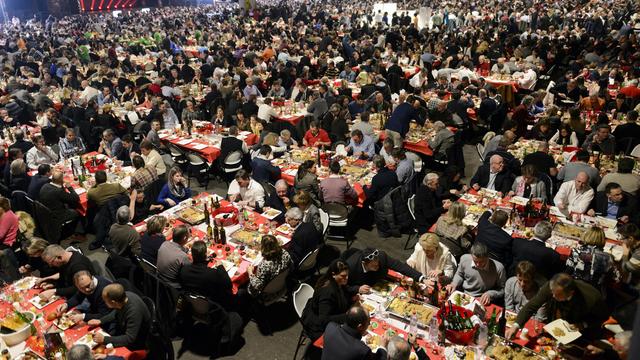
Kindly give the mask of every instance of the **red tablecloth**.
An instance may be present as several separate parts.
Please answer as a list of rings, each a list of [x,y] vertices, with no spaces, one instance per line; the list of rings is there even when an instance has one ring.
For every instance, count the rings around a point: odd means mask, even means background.
[[[185,145],[179,143],[187,138],[185,137],[178,137],[170,139],[165,137],[160,139],[163,141],[169,142],[181,148],[198,154],[210,163],[212,163],[219,157],[221,153],[220,149],[206,142],[202,141],[197,138]],[[250,146],[258,142],[258,137],[252,133],[247,135],[245,139],[245,143]],[[201,149],[196,148],[194,147],[201,144],[207,146]]]
[[[515,94],[516,92],[517,94],[519,86],[517,81],[511,80],[501,80],[490,78],[485,78],[486,83],[487,83],[497,88],[503,86],[510,86]]]
[[[40,310],[37,309],[28,301],[42,291],[38,289],[32,289],[23,293],[21,300],[19,301],[23,310],[31,311],[37,314],[42,314],[47,328],[52,327],[52,322],[46,320],[47,314],[54,312],[59,305],[63,304],[64,300],[60,299],[52,303]],[[67,347],[67,348],[71,348],[77,340],[88,333],[90,329],[88,325],[81,325],[79,324],[64,331],[64,335]],[[115,355],[123,357],[126,359],[131,360],[143,359],[145,356],[144,352],[133,352],[124,347],[114,348],[115,352]],[[4,312],[12,310],[11,304],[1,301],[0,302],[0,311]],[[38,322],[33,322],[39,332],[42,330]]]
[[[525,325],[529,332],[529,340],[523,340],[517,337],[512,340],[513,342],[523,346],[528,346],[532,348],[535,346],[535,340],[541,332],[544,324],[534,319],[530,319]],[[369,330],[379,335],[383,335],[385,331],[390,329],[406,339],[407,337],[407,327],[401,329],[389,324],[382,319],[372,317],[370,321],[375,322],[381,325],[373,329],[370,326]],[[437,350],[433,349],[435,344],[428,343],[428,339],[420,338],[417,341],[418,345],[424,349],[430,359],[445,359],[444,353],[442,348]],[[490,319],[494,308],[499,316],[503,310],[502,307],[491,304],[486,307],[486,315],[485,322]],[[390,279],[398,283],[402,275],[390,269],[388,273]],[[323,348],[324,340],[322,336],[312,344],[319,348]],[[405,290],[399,286],[393,292],[401,292]]]
[[[353,184],[353,187],[356,192],[358,196],[358,201],[356,205],[359,207],[362,207],[366,198],[366,194],[365,196],[364,190],[361,184],[357,182]],[[293,186],[294,182],[294,176],[286,174],[283,171],[281,174],[281,178],[285,180],[290,186]]]
[[[422,140],[416,143],[407,141],[405,140],[403,144],[404,148],[410,151],[423,154],[429,156],[433,156],[433,151],[430,147],[426,139],[422,139]],[[386,137],[386,133],[384,130],[379,133],[379,140],[383,142]]]
[[[227,245],[212,244],[209,248],[216,253],[216,257],[209,263],[209,267],[219,266],[221,260],[226,260],[228,256],[235,252],[235,246],[229,243],[232,234],[227,234]],[[239,288],[249,282],[249,277],[248,270],[251,264],[248,260],[242,259],[242,262],[238,265],[238,269],[235,275],[231,276],[232,286],[232,290],[234,294],[238,292]],[[250,216],[256,224],[269,224],[270,221],[258,213],[250,211]],[[191,233],[192,237],[197,237],[204,240],[207,234],[195,227],[191,227]],[[170,225],[173,227],[185,224],[178,219],[175,219]],[[225,200],[220,201],[221,206],[227,206],[232,204]],[[208,197],[209,193],[202,193],[194,198]],[[135,229],[139,229],[144,225],[144,221],[135,225]],[[170,241],[172,237],[170,232],[167,237],[167,241]],[[278,234],[289,238],[292,236],[279,233]],[[145,231],[138,231],[142,234]],[[226,250],[228,246],[229,251]]]
[[[274,120],[283,122],[287,122],[295,126],[305,117],[302,115],[280,115],[273,118]]]

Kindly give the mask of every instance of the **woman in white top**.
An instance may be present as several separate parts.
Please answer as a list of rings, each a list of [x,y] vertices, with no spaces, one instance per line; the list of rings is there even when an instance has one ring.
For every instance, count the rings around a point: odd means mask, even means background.
[[[437,280],[441,283],[449,283],[453,276],[455,271],[455,259],[448,249],[440,243],[439,236],[433,233],[425,233],[420,238],[416,245],[413,253],[406,261],[408,265],[420,272],[432,282]]]
[[[576,134],[571,128],[568,124],[562,124],[560,127],[550,140],[549,143],[552,145],[569,146],[578,147],[578,139]]]

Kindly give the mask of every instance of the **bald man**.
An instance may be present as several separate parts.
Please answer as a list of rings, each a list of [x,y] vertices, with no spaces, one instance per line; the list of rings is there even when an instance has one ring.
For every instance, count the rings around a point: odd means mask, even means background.
[[[555,205],[565,214],[574,213],[582,214],[586,212],[590,204],[594,197],[594,190],[589,185],[590,179],[586,172],[579,172],[574,180],[565,182],[561,185],[558,192],[554,198]]]
[[[480,166],[470,182],[474,190],[478,190],[481,188],[486,188],[490,190],[494,190],[502,194],[505,194],[509,192],[514,180],[514,175],[506,168],[504,159],[499,155],[492,155],[488,164],[484,164]]]
[[[95,319],[88,321],[88,325],[93,326],[103,326],[107,324],[115,323],[115,331],[112,332],[112,336],[105,336],[101,333],[95,333],[94,337],[94,341],[99,344],[111,344],[115,347],[120,347],[125,346],[130,350],[139,350],[147,348],[146,342],[148,333],[151,326],[151,316],[149,311],[143,300],[139,296],[132,292],[126,291],[122,285],[117,283],[106,285],[102,292],[102,297],[108,308],[115,310],[99,319]]]
[[[79,215],[76,210],[80,200],[80,197],[68,183],[64,183],[62,172],[57,170],[52,173],[51,182],[42,186],[39,196],[39,201],[52,211],[54,220],[58,223],[66,222],[68,220],[75,220],[79,218]]]

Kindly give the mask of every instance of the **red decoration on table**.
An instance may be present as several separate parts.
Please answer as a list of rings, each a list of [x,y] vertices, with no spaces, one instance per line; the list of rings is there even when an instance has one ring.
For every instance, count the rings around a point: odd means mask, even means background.
[[[238,213],[238,209],[233,206],[223,206],[219,208],[212,211],[211,215],[217,225],[228,226],[234,225],[239,222]],[[225,218],[216,218],[216,215],[220,214],[229,214],[229,216]]]
[[[446,331],[446,339],[453,343],[463,345],[467,345],[474,341],[476,330],[477,332],[477,326],[472,327],[474,328],[468,330],[458,331],[447,328]],[[473,316],[473,312],[469,310],[454,304],[450,304],[442,307],[437,313],[437,318],[439,323],[443,322],[443,319],[448,316],[451,311],[458,312],[462,318],[470,318]]]

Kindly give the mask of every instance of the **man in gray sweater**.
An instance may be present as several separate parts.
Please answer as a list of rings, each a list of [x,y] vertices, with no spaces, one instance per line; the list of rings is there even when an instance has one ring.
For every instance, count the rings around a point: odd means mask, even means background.
[[[499,262],[490,258],[487,247],[481,243],[475,243],[470,250],[470,254],[466,254],[461,257],[457,270],[451,283],[446,287],[448,292],[452,292],[461,286],[463,291],[468,294],[477,298],[482,305],[487,305],[495,302],[503,298],[506,279],[506,273],[503,265]]]
[[[115,310],[100,319],[90,320],[88,326],[98,326],[109,323],[115,322],[116,328],[114,336],[103,336],[100,332],[94,334],[94,340],[99,344],[111,344],[115,347],[125,347],[133,351],[147,348],[146,344],[147,338],[151,324],[151,316],[149,311],[143,300],[137,295],[131,292],[125,291],[123,286],[117,283],[113,283],[106,286],[102,292],[102,296],[107,306]]]

